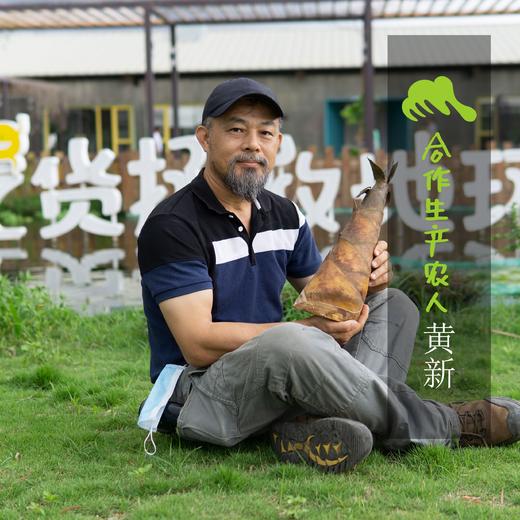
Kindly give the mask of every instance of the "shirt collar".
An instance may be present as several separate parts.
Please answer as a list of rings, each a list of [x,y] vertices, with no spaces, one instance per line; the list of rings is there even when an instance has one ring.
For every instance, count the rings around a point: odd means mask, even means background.
[[[216,197],[204,178],[203,176],[204,168],[203,168],[192,182],[191,185],[193,193],[211,210],[219,214],[227,214],[229,213]],[[270,211],[271,207],[271,203],[270,198],[265,189],[262,189],[257,199],[260,205],[259,210]]]
[[[219,214],[226,214],[230,213],[227,211],[216,197],[207,183],[203,176],[204,167],[199,173],[196,178],[192,181],[191,186],[193,192],[208,208],[215,212]]]
[[[263,189],[262,189],[257,198],[258,201],[261,207],[260,210],[267,212],[271,210],[271,199],[265,188]]]

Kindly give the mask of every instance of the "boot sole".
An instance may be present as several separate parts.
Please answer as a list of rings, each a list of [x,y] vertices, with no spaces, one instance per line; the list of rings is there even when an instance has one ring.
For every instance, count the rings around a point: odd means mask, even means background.
[[[373,438],[369,429],[363,424],[352,420],[340,418],[325,418],[306,423],[290,422],[275,423],[272,428],[270,436],[273,449],[281,462],[294,464],[305,463],[323,472],[332,473],[340,473],[351,470],[371,452],[373,444]]]

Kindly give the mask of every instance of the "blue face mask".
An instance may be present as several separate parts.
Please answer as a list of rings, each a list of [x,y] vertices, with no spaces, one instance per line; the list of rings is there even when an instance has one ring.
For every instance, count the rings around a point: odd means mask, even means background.
[[[167,364],[162,370],[142,408],[137,422],[138,426],[148,431],[148,434],[144,442],[144,451],[149,455],[154,455],[156,452],[156,446],[153,440],[153,433],[157,431],[158,425],[164,410],[168,402],[174,391],[177,382],[181,374],[185,367],[171,364]],[[149,439],[153,447],[153,451],[148,451],[147,444]]]

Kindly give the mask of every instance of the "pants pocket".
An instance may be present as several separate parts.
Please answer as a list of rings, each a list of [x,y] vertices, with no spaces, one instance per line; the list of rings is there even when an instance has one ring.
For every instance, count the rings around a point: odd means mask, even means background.
[[[177,430],[180,437],[192,440],[206,442],[228,447],[236,444],[242,440],[238,427],[238,413],[236,407],[211,398],[202,391],[194,384],[180,413],[177,424]]]

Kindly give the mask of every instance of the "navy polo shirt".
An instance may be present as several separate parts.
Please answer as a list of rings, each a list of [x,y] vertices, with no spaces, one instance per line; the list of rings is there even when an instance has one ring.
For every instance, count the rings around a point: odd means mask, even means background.
[[[251,229],[249,235],[235,214],[225,209],[208,186],[201,172],[192,182],[160,203],[149,216],[138,238],[138,260],[141,273],[144,311],[147,319],[151,356],[150,374],[153,383],[166,363],[185,364],[183,356],[160,311],[159,303],[168,299],[207,289],[213,289],[212,319],[216,322],[268,323],[281,321],[282,316],[281,291],[287,277],[300,278],[315,274],[321,262],[321,257],[304,216],[291,201],[266,190],[262,191],[252,207]]]

